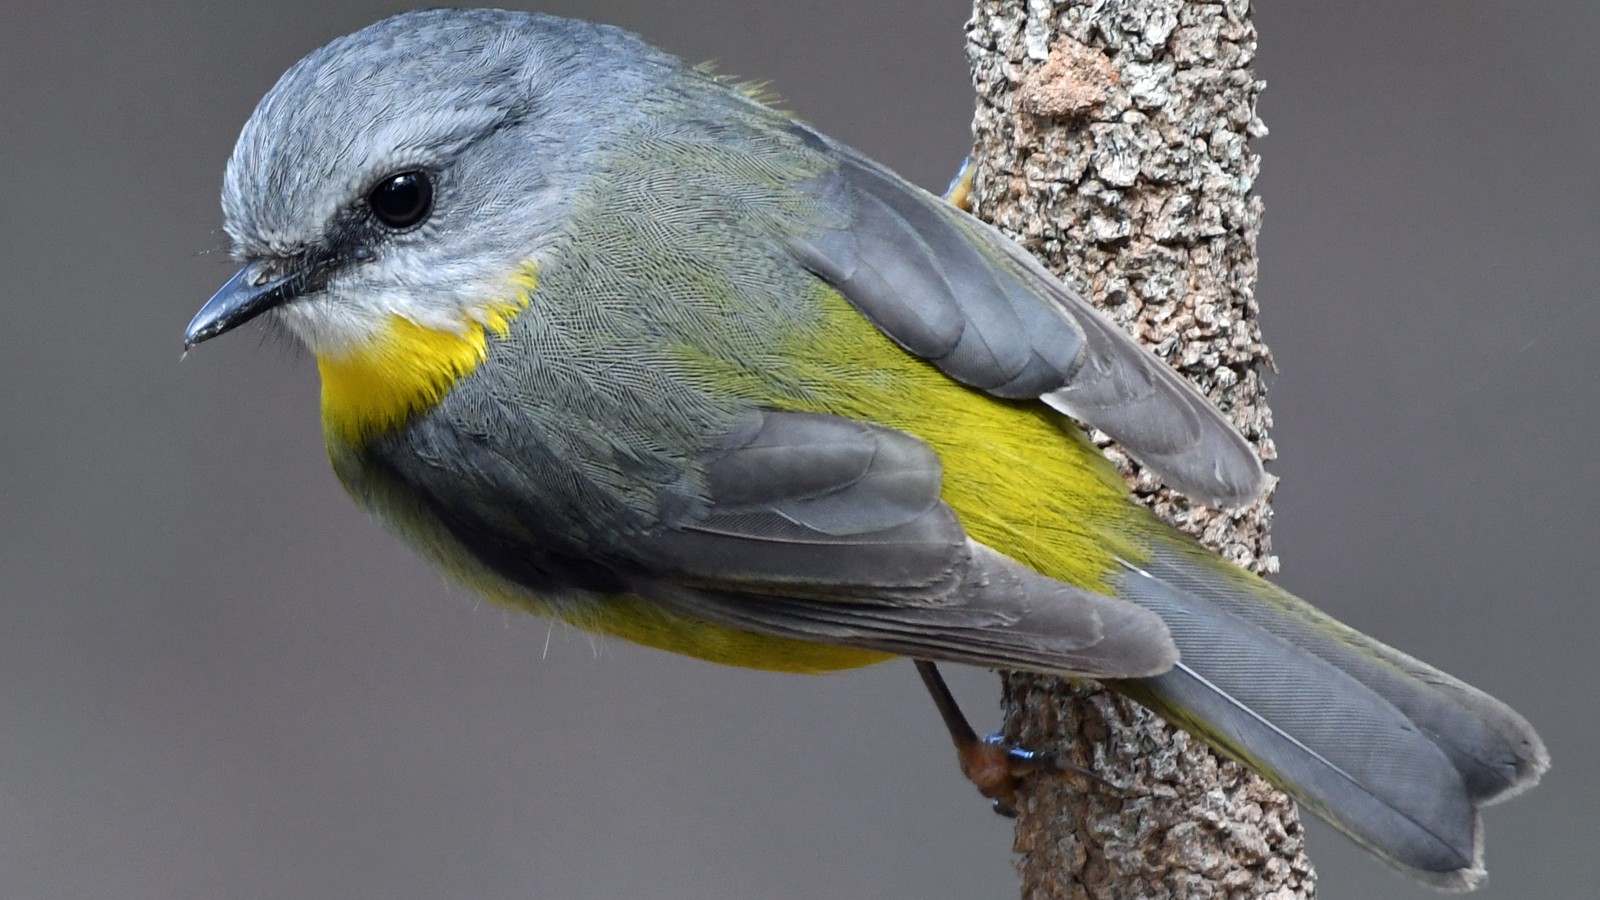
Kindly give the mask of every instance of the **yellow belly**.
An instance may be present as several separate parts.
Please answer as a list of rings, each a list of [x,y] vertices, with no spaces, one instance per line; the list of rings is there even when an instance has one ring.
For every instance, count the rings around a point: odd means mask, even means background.
[[[888,654],[746,632],[676,615],[637,596],[629,595],[605,598],[592,605],[562,614],[558,618],[591,632],[622,638],[640,644],[725,665],[793,673],[812,674],[862,667],[894,658]]]

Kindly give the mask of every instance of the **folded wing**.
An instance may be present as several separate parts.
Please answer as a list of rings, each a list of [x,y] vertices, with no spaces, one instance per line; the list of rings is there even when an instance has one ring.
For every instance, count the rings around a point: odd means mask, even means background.
[[[1101,677],[1123,677],[1167,671],[1176,655],[1160,618],[1130,604],[1054,581],[968,538],[951,509],[941,501],[939,459],[924,443],[899,431],[833,416],[768,411],[709,450],[702,461],[710,492],[710,512],[629,541],[626,552],[636,561],[628,588],[681,614],[751,631],[944,661]]]
[[[1264,490],[1266,479],[1258,456],[1229,421],[1171,368],[1058,281],[1025,251],[993,228],[908,183],[856,153],[807,131],[801,136],[838,159],[838,165],[806,186],[833,214],[829,223],[789,237],[790,249],[807,268],[837,288],[859,311],[905,349],[930,361],[957,381],[1005,398],[1037,398],[1111,436],[1171,486],[1205,501],[1227,504],[1246,502]]]

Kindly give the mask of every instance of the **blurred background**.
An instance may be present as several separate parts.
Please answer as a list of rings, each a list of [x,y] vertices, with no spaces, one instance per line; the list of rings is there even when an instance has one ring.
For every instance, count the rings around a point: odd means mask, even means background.
[[[183,324],[233,269],[223,252],[217,187],[238,127],[280,72],[313,47],[402,7],[394,3],[299,1],[265,4],[11,3],[0,36],[0,154],[9,199],[0,204],[0,505],[0,898],[1012,897],[1008,828],[966,784],[909,663],[817,679],[734,671],[590,637],[486,606],[434,573],[357,511],[336,486],[321,448],[311,360],[248,332],[178,358]],[[1489,898],[1594,896],[1600,682],[1596,444],[1599,439],[1600,109],[1593,72],[1600,6],[1579,1],[1525,5],[1268,1],[1259,7],[1264,219],[1259,297],[1280,374],[1273,384],[1280,581],[1347,621],[1508,700],[1540,728],[1556,760],[1544,786],[1487,814]],[[971,100],[962,48],[967,0],[813,0],[807,3],[589,1],[541,4],[541,9],[619,23],[692,60],[717,59],[722,72],[769,80],[789,108],[922,184],[940,189],[968,149]],[[1309,839],[1326,898],[1429,897],[1315,822]],[[967,671],[956,685],[983,728],[997,724],[997,679]]]

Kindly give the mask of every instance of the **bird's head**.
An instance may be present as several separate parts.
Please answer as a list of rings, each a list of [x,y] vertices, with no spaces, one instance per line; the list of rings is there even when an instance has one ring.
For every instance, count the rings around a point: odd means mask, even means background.
[[[621,30],[551,17],[490,11],[429,10],[392,17],[317,50],[292,67],[265,96],[246,124],[227,167],[221,203],[233,255],[244,266],[196,315],[184,334],[186,347],[218,336],[258,316],[269,315],[288,328],[321,359],[362,352],[400,322],[439,333],[462,333],[502,315],[557,233],[575,184],[584,177],[583,151],[604,121],[603,98],[617,98],[645,77],[647,49]]]

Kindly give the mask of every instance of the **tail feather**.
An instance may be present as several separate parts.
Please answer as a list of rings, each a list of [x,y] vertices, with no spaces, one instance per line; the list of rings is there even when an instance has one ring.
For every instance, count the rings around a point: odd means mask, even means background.
[[[1530,785],[1548,764],[1544,749],[1530,726],[1502,703],[1447,675],[1347,628],[1282,590],[1175,539],[1141,568],[1129,566],[1117,593],[1162,617],[1182,654],[1178,666],[1164,675],[1111,684],[1264,775],[1378,856],[1441,888],[1473,888],[1483,877],[1479,807]]]
[[[1533,728],[1505,703],[1443,672],[1352,629],[1274,585],[1223,562],[1199,548],[1186,544],[1158,553],[1149,566],[1150,574],[1176,589],[1236,615],[1335,666],[1392,703],[1449,755],[1475,803],[1490,804],[1532,786],[1548,766],[1548,754]]]

